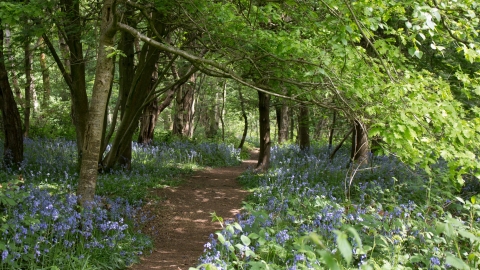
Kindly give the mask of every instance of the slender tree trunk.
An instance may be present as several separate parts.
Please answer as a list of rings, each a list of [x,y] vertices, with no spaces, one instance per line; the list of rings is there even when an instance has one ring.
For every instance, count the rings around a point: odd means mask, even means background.
[[[278,134],[277,132],[278,140],[278,144],[282,144],[287,141],[288,141],[289,122],[289,107],[285,101],[284,100],[280,100],[278,104],[275,107],[276,111],[276,115]]]
[[[142,108],[143,103],[148,97],[150,93],[151,81],[151,76],[154,70],[160,54],[159,50],[154,48],[147,44],[144,44],[141,51],[137,68],[133,78],[132,84],[125,101],[122,101],[123,106],[123,110],[120,124],[117,131],[117,135],[114,139],[110,150],[102,162],[104,169],[109,170],[113,168],[118,163],[128,170],[131,165],[131,146],[134,133],[138,126],[138,122],[142,114],[143,106]]]
[[[268,169],[270,160],[270,150],[271,146],[270,133],[270,120],[269,115],[270,97],[269,95],[259,91],[258,90],[259,103],[258,108],[259,106],[260,143],[259,157],[257,165],[255,171],[265,171]]]
[[[119,46],[119,48],[127,57],[120,57],[119,62],[119,85],[120,107],[120,118],[122,122],[126,120],[125,115],[127,111],[127,104],[131,91],[134,91],[133,87],[133,82],[135,71],[135,50],[134,48],[135,38],[128,33],[122,31]],[[131,137],[129,141],[124,142],[125,146],[120,158],[117,161],[122,167],[128,170],[131,168],[132,149],[131,148]],[[125,17],[129,22],[129,18],[133,15],[131,10],[127,5],[127,10],[125,13]],[[120,143],[116,143],[116,147],[120,147]],[[143,64],[138,68],[144,69]],[[114,130],[114,125],[110,128]],[[143,57],[145,54],[141,54]],[[142,63],[146,63],[143,60]]]
[[[333,160],[334,157],[336,153],[341,147],[343,144],[347,139],[349,135],[353,132],[354,128],[351,128],[350,130],[344,137],[337,146],[332,152],[330,155],[329,159],[332,160]]]
[[[3,128],[5,134],[3,159],[5,164],[8,166],[18,166],[23,160],[23,146],[22,125],[20,115],[14,97],[13,93],[8,80],[8,75],[5,63],[5,59],[3,51],[3,25],[0,18],[0,108],[2,112]]]
[[[294,110],[292,109],[289,110],[290,126],[289,130],[290,132],[290,140],[293,141],[294,139],[294,132],[295,128],[294,117]]]
[[[174,121],[173,134],[186,137],[191,137],[192,127],[193,129],[192,122],[194,111],[194,100],[195,86],[194,88],[195,80],[195,75],[192,75],[190,79],[189,78],[190,83],[182,85],[181,90],[177,92],[176,103],[176,111]]]
[[[34,80],[32,72],[32,53],[30,47],[30,40],[31,39],[27,38],[24,44],[24,64],[26,81],[25,86],[25,93],[24,91],[25,98],[24,119],[24,123],[23,136],[28,137],[29,130],[30,124],[30,118],[32,106],[32,96],[34,89]]]
[[[207,138],[213,138],[215,137],[217,133],[219,128],[219,123],[218,102],[218,93],[215,93],[215,95],[211,95],[210,100],[211,102],[208,107],[208,125],[206,129],[206,134]]]
[[[62,61],[64,68],[65,66],[65,72],[69,75],[67,76],[71,76],[71,72],[70,65],[71,67],[70,58],[70,52],[69,48],[61,31],[58,31],[58,36],[60,51],[62,57]],[[70,95],[67,89],[60,91],[60,97],[62,101],[66,101],[69,100]]]
[[[323,129],[325,122],[325,118],[322,117],[317,123],[314,134],[314,139],[319,140],[321,140],[323,131],[325,129]]]
[[[47,106],[48,108],[51,92],[50,78],[49,71],[46,60],[46,55],[43,51],[40,55],[40,65],[42,73],[43,88],[43,92],[42,107],[46,108]],[[43,43],[43,38],[39,38],[39,43],[43,45],[41,46],[44,47]]]
[[[368,138],[366,126],[358,120],[354,120],[354,129],[352,137],[352,141],[351,160],[356,163],[360,165],[368,163]]]
[[[299,129],[298,127],[299,133],[299,141],[300,149],[305,150],[309,148],[310,147],[309,124],[309,109],[308,107],[304,105],[300,105],[300,106],[298,118]]]
[[[11,69],[10,68],[11,79],[14,91],[18,101],[20,102],[20,106],[24,106],[22,101],[23,99],[20,87],[18,82],[18,78],[16,74],[15,61],[14,54],[13,54],[10,46],[11,40],[11,35],[10,31],[7,26],[4,31],[5,33],[5,44],[6,54],[7,54]]]
[[[82,155],[82,159],[77,191],[79,198],[79,203],[83,206],[85,206],[94,199],[98,169],[98,161],[101,153],[100,152],[104,119],[110,89],[113,78],[114,59],[111,57],[107,57],[107,46],[114,46],[114,37],[116,32],[115,23],[116,25],[115,10],[115,0],[104,0],[102,11],[102,18],[99,43],[97,64],[91,102],[84,140]]]
[[[248,130],[248,118],[245,110],[244,101],[241,90],[239,88],[239,96],[242,113],[242,116],[244,120],[244,128],[242,136],[238,149],[243,149],[244,142],[245,142]]]
[[[85,62],[83,54],[83,49],[81,37],[82,27],[80,22],[84,19],[80,15],[80,2],[75,0],[61,0],[62,9],[66,14],[63,27],[64,33],[70,54],[69,59],[70,67],[65,69],[66,72],[69,69],[71,73],[70,77],[71,81],[70,89],[71,93],[70,94],[72,102],[72,116],[73,122],[76,128],[76,137],[78,154],[79,160],[82,160],[83,141],[85,137],[86,125],[89,112],[88,99],[86,91],[85,70]],[[103,117],[101,121],[103,122]]]
[[[329,140],[328,149],[330,150],[332,148],[333,144],[333,138],[335,129],[336,119],[336,114],[337,114],[335,110],[333,113],[333,117],[331,126],[329,136]]]
[[[224,121],[225,116],[225,112],[226,96],[227,82],[225,81],[223,86],[222,99],[222,107],[220,116],[222,127],[222,141],[225,142],[225,119]]]

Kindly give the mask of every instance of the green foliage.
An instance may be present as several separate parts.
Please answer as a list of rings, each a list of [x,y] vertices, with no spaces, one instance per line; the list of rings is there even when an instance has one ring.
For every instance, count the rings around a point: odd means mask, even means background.
[[[340,189],[339,182],[349,181],[350,170],[336,164],[348,159],[348,153],[340,152],[333,164],[324,159],[329,153],[312,149],[308,152],[302,152],[291,146],[283,149],[275,149],[272,153],[272,170],[262,175],[248,173],[242,176],[241,181],[254,188],[253,193],[244,207],[245,212],[236,222],[228,225],[206,247],[206,251],[199,264],[224,268],[237,267],[250,267],[259,269],[290,269],[294,267],[302,269],[443,269],[449,266],[458,269],[477,269],[480,265],[479,249],[480,245],[480,227],[477,221],[480,217],[480,208],[478,196],[470,196],[466,201],[458,196],[452,183],[448,181],[448,171],[444,162],[437,163],[434,172],[437,179],[433,180],[422,170],[413,170],[392,158],[378,156],[371,167],[357,171],[351,188],[354,192],[347,196],[346,187]]]
[[[31,123],[30,129],[29,136],[33,138],[46,138],[50,139],[63,138],[69,140],[74,140],[76,136],[75,128],[72,122],[70,110],[71,110],[69,102],[54,101],[56,102],[51,102],[47,108],[43,108],[40,112],[39,115],[35,115]]]

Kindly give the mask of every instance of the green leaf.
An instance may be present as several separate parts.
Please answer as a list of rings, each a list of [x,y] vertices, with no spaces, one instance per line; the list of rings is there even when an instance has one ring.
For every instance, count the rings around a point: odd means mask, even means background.
[[[473,242],[478,240],[480,239],[473,234],[467,231],[463,230],[458,230],[458,233],[465,238],[466,238]]]
[[[244,231],[243,230],[240,224],[236,222],[234,223],[233,224],[234,228],[240,231]]]
[[[225,239],[223,235],[219,232],[216,233],[216,234],[219,242],[223,245],[225,243]]]
[[[328,267],[328,269],[335,270],[340,270],[340,268],[337,262],[330,252],[326,251],[327,250],[323,250],[319,252],[322,257],[325,261],[325,262]]]
[[[346,261],[348,265],[349,265],[352,259],[352,248],[350,244],[347,239],[347,235],[343,232],[336,230],[335,229],[334,233],[337,234],[336,242],[341,254]]]
[[[251,242],[250,238],[244,235],[240,235],[242,236],[240,237],[242,242],[245,246],[249,246],[251,243]]]
[[[363,251],[363,247],[361,239],[357,231],[352,227],[348,227],[347,229],[354,237],[358,247]]]
[[[446,259],[446,263],[456,268],[457,269],[470,269],[470,267],[462,260],[451,254],[447,254]]]
[[[12,199],[7,197],[3,197],[2,200],[2,201],[7,203],[7,204],[11,206],[15,206],[17,203],[16,204],[15,200]]]

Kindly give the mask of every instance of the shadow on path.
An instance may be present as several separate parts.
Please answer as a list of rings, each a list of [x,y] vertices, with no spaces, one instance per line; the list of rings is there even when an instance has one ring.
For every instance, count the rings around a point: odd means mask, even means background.
[[[199,171],[188,177],[182,185],[178,187],[154,190],[153,194],[165,200],[147,204],[146,210],[156,216],[148,225],[153,228],[148,234],[152,236],[155,248],[151,254],[141,258],[140,263],[133,265],[129,269],[139,270],[148,269],[186,269],[198,265],[198,259],[204,251],[204,244],[208,242],[209,235],[222,228],[218,222],[212,223],[210,213],[214,212],[225,220],[234,217],[241,209],[241,204],[248,192],[242,189],[236,180],[244,171],[255,166],[258,159],[258,149],[251,154],[250,159],[243,161],[241,165],[233,167],[210,168],[205,170]]]

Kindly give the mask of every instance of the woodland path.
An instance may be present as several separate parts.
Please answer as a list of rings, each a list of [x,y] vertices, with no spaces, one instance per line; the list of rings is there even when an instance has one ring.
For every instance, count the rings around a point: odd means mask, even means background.
[[[151,191],[163,200],[147,204],[145,210],[155,214],[155,218],[147,223],[147,228],[154,226],[150,232],[145,232],[153,237],[154,247],[152,254],[142,257],[140,263],[134,265],[129,268],[134,270],[155,269],[179,269],[183,270],[198,265],[198,259],[203,252],[205,243],[209,241],[209,235],[221,229],[220,223],[212,221],[210,213],[214,212],[225,220],[233,218],[241,209],[241,204],[248,193],[240,187],[236,179],[246,170],[255,166],[258,159],[258,150],[251,154],[250,159],[243,161],[241,165],[232,167],[209,168],[204,170],[195,172],[190,176],[186,177],[181,185],[177,187],[170,187]]]

